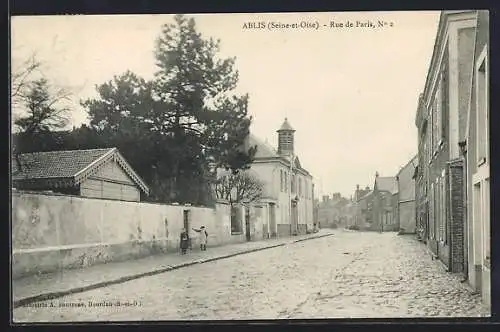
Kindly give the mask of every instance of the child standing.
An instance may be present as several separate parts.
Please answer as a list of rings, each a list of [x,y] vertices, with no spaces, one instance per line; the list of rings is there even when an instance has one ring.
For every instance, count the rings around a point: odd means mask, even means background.
[[[183,228],[180,234],[180,244],[181,254],[186,254],[189,244],[189,236],[188,232],[184,229]]]
[[[201,252],[202,251],[206,251],[206,244],[207,242],[208,234],[204,226],[201,226],[200,229],[194,229],[194,228],[192,229],[198,233],[199,233],[200,245]]]

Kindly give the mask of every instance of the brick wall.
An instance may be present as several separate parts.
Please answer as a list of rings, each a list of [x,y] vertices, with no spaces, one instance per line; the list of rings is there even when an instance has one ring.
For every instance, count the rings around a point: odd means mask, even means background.
[[[450,262],[450,268],[451,272],[464,272],[464,227],[463,190],[463,164],[462,160],[457,160],[450,164],[449,169],[449,184],[450,214],[448,221],[451,257]]]

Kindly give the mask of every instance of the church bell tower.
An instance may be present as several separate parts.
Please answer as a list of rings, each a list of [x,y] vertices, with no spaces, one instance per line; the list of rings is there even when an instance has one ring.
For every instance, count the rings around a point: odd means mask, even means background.
[[[286,117],[283,123],[279,130],[277,130],[278,134],[278,153],[282,156],[292,156],[294,152],[294,136],[295,130],[291,126]]]

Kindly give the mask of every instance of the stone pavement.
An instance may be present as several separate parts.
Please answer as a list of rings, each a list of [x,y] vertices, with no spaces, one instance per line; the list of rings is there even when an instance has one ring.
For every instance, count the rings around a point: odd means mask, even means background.
[[[12,281],[14,307],[37,301],[55,298],[78,292],[85,291],[146,276],[160,273],[191,265],[234,256],[240,254],[279,246],[289,243],[333,234],[332,230],[322,230],[317,233],[277,239],[240,243],[208,248],[204,253],[198,250],[189,251],[185,256],[177,253],[157,255],[135,260],[102,264],[80,269],[65,270],[57,272],[31,276]]]
[[[350,232],[338,230],[335,235],[308,241],[292,243],[270,249],[196,265],[68,296],[54,300],[40,302],[14,309],[13,316],[15,322],[121,321],[166,320],[210,320],[324,318],[356,318],[483,317],[489,315],[488,309],[482,306],[480,295],[471,293],[457,277],[444,271],[441,264],[429,257],[424,246],[411,237],[387,233]]]

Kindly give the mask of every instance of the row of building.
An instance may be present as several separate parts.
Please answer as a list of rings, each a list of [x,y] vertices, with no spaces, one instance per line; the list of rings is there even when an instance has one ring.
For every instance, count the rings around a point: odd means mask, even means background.
[[[490,276],[491,270],[490,247],[490,204],[489,101],[489,80],[488,76],[489,56],[489,12],[480,10],[455,10],[441,13],[434,49],[423,91],[419,98],[415,124],[418,129],[418,165],[416,175],[417,226],[420,239],[426,243],[432,252],[446,267],[450,272],[461,273],[471,286],[482,294],[485,303],[490,305]]]
[[[313,232],[313,206],[314,186],[311,175],[302,165],[294,150],[294,130],[286,119],[278,130],[278,149],[250,134],[245,141],[245,147],[257,146],[255,158],[249,170],[263,185],[262,196],[258,201],[252,202],[252,206],[236,204],[232,212],[231,229],[233,233],[250,233],[255,213],[263,222],[262,238],[279,237]],[[88,150],[54,151],[22,154],[15,157],[12,164],[13,187],[19,190],[46,191],[74,196],[139,202],[142,195],[148,195],[150,190],[148,186],[116,149],[92,149]]]
[[[368,186],[361,188],[358,184],[353,195],[349,198],[342,197],[339,192],[330,196],[324,195],[321,202],[316,201],[316,206],[319,224],[323,227],[337,227],[376,231],[395,231],[412,234],[416,232],[415,197],[415,183],[414,176],[417,163],[416,155],[400,170],[396,176],[383,177],[376,173],[372,187]]]
[[[395,177],[382,177],[376,174],[372,187],[360,188],[358,184],[353,197],[346,199],[337,194],[315,202],[319,223],[324,227],[354,227],[361,229],[413,233],[428,246],[433,255],[443,263],[449,272],[460,273],[476,291],[481,292],[485,305],[491,304],[490,187],[489,103],[489,12],[480,10],[455,10],[441,12],[434,48],[423,91],[419,97],[415,123],[418,130],[418,153]]]

